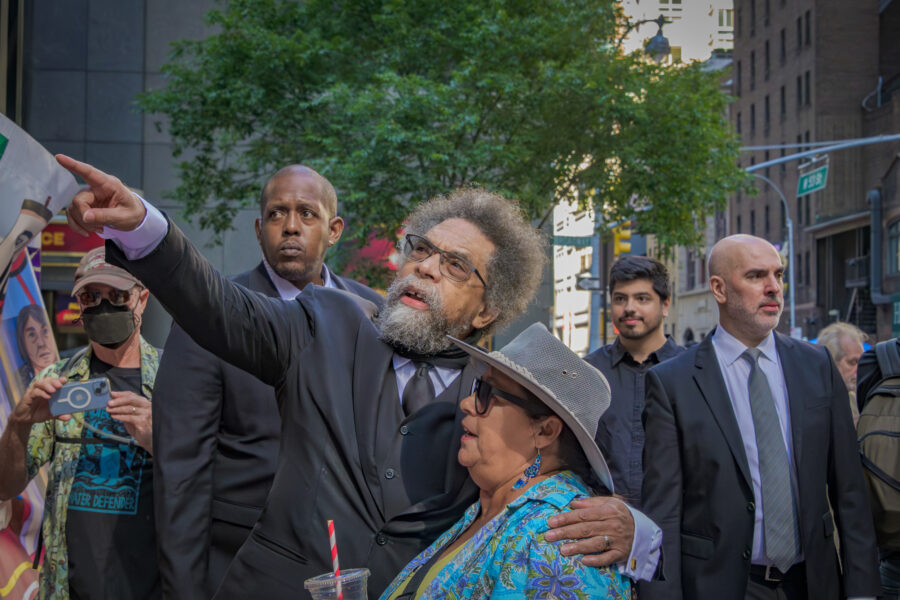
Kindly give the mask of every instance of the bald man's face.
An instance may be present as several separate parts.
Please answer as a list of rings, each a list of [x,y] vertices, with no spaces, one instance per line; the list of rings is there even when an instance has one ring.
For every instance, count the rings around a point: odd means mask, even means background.
[[[730,333],[748,339],[762,339],[778,325],[783,307],[783,277],[784,269],[780,256],[772,246],[762,241],[734,243],[722,251],[727,253],[723,262],[721,275],[711,278],[712,289],[720,308],[720,321]],[[721,285],[715,280],[721,280]]]
[[[261,215],[256,222],[256,233],[266,261],[278,275],[302,289],[307,284],[315,281],[320,277],[323,260],[328,248],[339,240],[343,227],[343,221],[331,214],[328,207],[323,203],[321,185],[315,176],[291,171],[276,175],[267,185],[266,202]]]

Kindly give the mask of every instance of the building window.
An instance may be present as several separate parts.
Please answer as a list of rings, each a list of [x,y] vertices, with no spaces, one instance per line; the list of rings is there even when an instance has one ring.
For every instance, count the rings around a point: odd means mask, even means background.
[[[750,209],[750,234],[752,235],[756,235],[755,218],[755,210]]]
[[[736,27],[737,37],[741,37],[743,34],[742,24],[743,25],[742,13],[741,9],[736,9],[735,21]]]
[[[690,290],[696,287],[696,271],[693,251],[688,250],[687,253],[685,268],[686,268],[686,288]]]
[[[779,98],[780,104],[780,116],[782,121],[786,118],[786,88],[782,85],[779,92],[780,96]]]
[[[804,269],[804,280],[808,286],[811,284],[810,269],[810,253],[808,250],[805,252]]]
[[[742,65],[741,61],[738,61],[736,67],[736,76],[735,80],[736,84],[736,89],[735,96],[739,98],[741,96],[742,82]]]
[[[797,137],[796,142],[798,151],[802,152],[806,149],[803,146],[803,140],[802,135],[798,134]]]
[[[764,23],[767,27],[769,25],[770,15],[770,0],[764,0]]]
[[[805,87],[805,104],[810,106],[811,100],[811,71],[806,71],[804,75]]]
[[[720,28],[728,27],[732,27],[733,23],[733,9],[718,9],[718,22]]]
[[[810,131],[808,130],[807,129],[804,135],[804,150],[808,150],[811,148],[810,143]]]
[[[802,78],[799,74],[796,79],[797,106],[798,110],[802,107],[803,103],[803,95]]]
[[[750,35],[752,38],[755,34],[756,10],[756,0],[750,0]]]
[[[769,162],[770,158],[770,153],[767,149],[764,153],[764,162]],[[770,176],[770,167],[766,167],[765,170],[765,176],[768,177]]]
[[[755,56],[755,52],[751,50],[750,57],[750,79],[749,86],[750,90],[755,89],[755,79],[756,73]]]
[[[755,132],[755,104],[750,104],[750,133],[752,136]]]
[[[888,250],[888,274],[900,274],[900,220],[889,226],[887,234]],[[738,227],[740,223],[740,217],[738,217]]]
[[[769,95],[764,96],[764,135],[768,136],[770,127],[770,102]]]
[[[796,47],[798,54],[801,49],[803,41],[802,40],[802,32],[803,34],[802,27],[803,27],[802,22],[802,17],[798,17],[796,21],[797,39],[797,45]]]
[[[764,46],[764,78],[767,82],[769,80],[770,64],[770,43],[767,39]]]
[[[737,215],[736,218],[736,225],[737,233],[742,233],[741,215]]]
[[[780,226],[782,233],[786,225],[786,218],[785,207],[784,203],[780,203]]]
[[[738,112],[736,116],[736,130],[738,134],[742,133],[742,116],[741,112]]]
[[[782,66],[786,63],[786,31],[783,27],[780,32],[780,62]]]
[[[797,284],[803,284],[802,254],[803,253],[796,253],[796,274]]]
[[[802,225],[803,224],[802,217],[802,198],[797,198],[797,206],[796,210],[797,214],[796,221],[798,225]]]
[[[810,205],[810,200],[811,194],[805,195],[805,222],[808,226],[811,222]]]
[[[805,13],[805,41],[806,45],[811,45],[811,13],[809,9]]]
[[[783,176],[786,172],[786,162],[782,162],[779,166],[780,166],[780,171]],[[783,147],[780,151],[780,157],[784,159],[786,152]],[[784,213],[782,208],[782,222],[784,225]],[[781,145],[785,144],[782,141]]]
[[[768,205],[765,207],[764,218],[764,234],[767,239],[770,234],[770,209]]]

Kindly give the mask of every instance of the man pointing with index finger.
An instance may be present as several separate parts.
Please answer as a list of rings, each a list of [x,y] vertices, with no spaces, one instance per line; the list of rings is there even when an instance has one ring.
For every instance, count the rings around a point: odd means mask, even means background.
[[[116,242],[108,245],[110,255],[145,282],[175,319],[199,344],[276,388],[282,420],[282,449],[268,504],[250,537],[238,553],[216,595],[220,598],[245,597],[294,598],[303,591],[302,580],[330,569],[325,521],[335,519],[344,564],[371,569],[370,592],[379,594],[403,565],[449,527],[476,498],[477,490],[455,458],[459,447],[460,422],[459,399],[469,394],[476,374],[463,352],[454,350],[446,335],[476,341],[520,315],[536,291],[545,258],[543,241],[514,203],[483,190],[464,189],[422,204],[410,215],[401,249],[404,259],[374,325],[355,302],[334,291],[315,287],[291,302],[259,297],[222,278],[160,213],[129,192],[117,179],[67,157],[58,156],[59,163],[85,179],[91,189],[76,196],[69,213],[74,230],[98,232]],[[658,554],[652,543],[657,528],[616,499],[606,498],[577,513],[579,524],[563,532],[566,537],[592,536],[569,551],[603,553],[591,559],[603,564],[620,562],[630,576],[653,571]],[[643,543],[632,543],[635,522],[642,534]],[[171,282],[193,282],[179,289]]]

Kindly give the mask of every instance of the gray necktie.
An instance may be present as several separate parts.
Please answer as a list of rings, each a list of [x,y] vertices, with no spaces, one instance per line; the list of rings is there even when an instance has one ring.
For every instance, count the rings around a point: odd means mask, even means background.
[[[749,396],[756,438],[760,472],[765,550],[767,556],[780,571],[785,572],[796,562],[799,555],[799,534],[790,474],[790,466],[777,412],[770,386],[758,363],[761,352],[758,348],[749,348],[741,356],[750,364],[749,387]]]
[[[432,365],[423,361],[421,362],[415,362],[416,369],[415,373],[406,384],[402,397],[402,406],[406,415],[408,416],[413,414],[433,400],[435,396],[435,389],[433,384],[429,375],[429,371]]]

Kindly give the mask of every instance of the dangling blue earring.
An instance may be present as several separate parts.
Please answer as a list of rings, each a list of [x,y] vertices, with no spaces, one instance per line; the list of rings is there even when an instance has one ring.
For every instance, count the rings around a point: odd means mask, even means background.
[[[517,480],[512,489],[519,489],[526,485],[529,481],[535,477],[540,473],[541,461],[540,449],[538,449],[537,457],[534,461],[524,472],[524,476]]]

